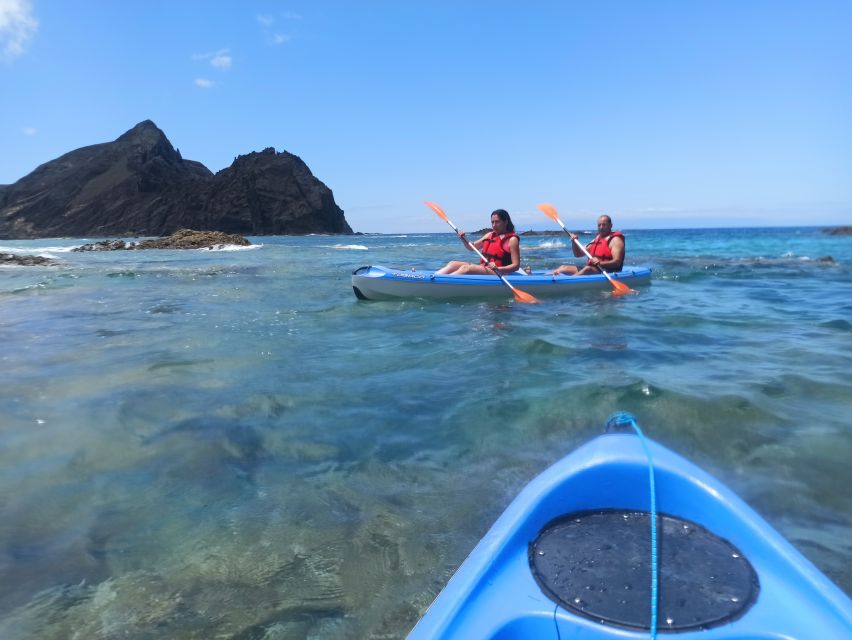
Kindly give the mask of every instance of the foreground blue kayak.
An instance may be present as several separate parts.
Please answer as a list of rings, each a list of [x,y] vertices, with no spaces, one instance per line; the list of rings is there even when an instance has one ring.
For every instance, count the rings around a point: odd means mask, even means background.
[[[395,269],[374,265],[357,268],[352,275],[352,287],[357,298],[364,300],[388,300],[412,298],[442,299],[478,298],[482,299],[493,298],[504,299],[512,297],[512,292],[498,277],[491,275],[439,275],[432,271],[420,271]],[[520,272],[507,276],[507,280],[514,286],[536,297],[565,296],[591,290],[611,290],[612,286],[603,274],[581,276],[549,275],[544,271],[536,271],[529,275]],[[635,267],[611,274],[614,279],[625,283],[630,287],[649,283],[652,270],[642,267]]]
[[[676,454],[642,436],[629,413],[611,419],[606,433],[581,447],[538,476],[514,500],[464,562],[411,633],[408,640],[443,639],[572,639],[649,638],[652,626],[663,636],[687,640],[815,640],[852,638],[852,601],[764,520],[720,482]]]

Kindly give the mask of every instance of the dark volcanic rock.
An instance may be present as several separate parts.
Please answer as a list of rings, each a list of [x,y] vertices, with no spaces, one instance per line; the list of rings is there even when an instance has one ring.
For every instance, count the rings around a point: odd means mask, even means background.
[[[838,227],[823,229],[823,233],[830,235],[852,235],[852,227],[848,226],[842,226]]]
[[[187,249],[210,248],[227,245],[250,246],[250,242],[242,236],[214,231],[197,231],[186,229],[182,229],[167,237],[144,240],[138,243],[126,242],[122,240],[106,240],[73,248],[73,252],[156,249]]]
[[[104,240],[96,243],[92,243],[73,248],[72,252],[106,251],[123,250],[131,250],[135,248],[135,244],[126,242],[122,240]]]
[[[46,257],[29,255],[25,256],[21,256],[9,253],[0,253],[0,265],[9,265],[7,264],[26,266],[46,266],[59,264],[55,260]]]
[[[217,173],[212,183],[212,197],[208,200],[207,209],[217,221],[216,229],[225,232],[251,235],[272,234],[353,233],[344,218],[342,210],[335,204],[331,190],[315,178],[301,158],[286,152],[277,153],[273,147],[238,157],[230,167]]]
[[[94,235],[164,236],[183,228],[251,235],[326,233],[353,233],[328,188],[312,174],[303,161],[295,155],[270,149],[238,157],[231,166],[214,175],[199,162],[185,160],[152,121],[144,121],[112,142],[77,149],[43,165],[14,184],[0,187],[0,238],[31,238]]]
[[[245,238],[236,234],[228,234],[216,231],[198,231],[186,229],[182,229],[165,238],[144,240],[136,245],[135,249],[187,249],[208,248],[226,245],[249,246],[252,244]]]

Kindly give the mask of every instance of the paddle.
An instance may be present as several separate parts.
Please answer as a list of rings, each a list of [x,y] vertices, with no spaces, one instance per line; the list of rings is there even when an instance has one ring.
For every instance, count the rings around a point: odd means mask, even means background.
[[[592,258],[586,247],[570,234],[561,220],[558,216],[556,209],[551,204],[541,204],[536,207],[560,225],[562,228],[580,248],[590,261]],[[624,283],[616,280],[607,272],[601,268],[601,272],[609,281],[613,287],[613,295],[623,295],[631,293],[639,293]]]
[[[495,271],[495,273],[502,282],[512,290],[515,301],[531,304],[539,303],[540,301],[530,294],[520,290],[515,287],[501,274]],[[441,218],[449,224],[454,231],[458,234],[459,230],[447,216],[440,206],[432,202],[426,201],[425,204],[430,208]],[[483,255],[472,243],[468,242],[468,244],[487,265],[487,261]]]

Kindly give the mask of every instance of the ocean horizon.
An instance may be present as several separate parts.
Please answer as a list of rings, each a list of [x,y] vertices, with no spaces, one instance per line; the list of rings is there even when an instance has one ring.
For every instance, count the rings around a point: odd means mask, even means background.
[[[0,253],[52,256],[56,266],[0,266],[0,549],[0,637],[8,640],[85,638],[399,638],[407,634],[461,562],[521,488],[549,465],[601,432],[607,417],[620,410],[635,414],[645,433],[724,481],[849,595],[852,588],[852,378],[852,237],[826,234],[824,226],[627,230],[627,265],[651,267],[653,281],[632,297],[592,291],[531,306],[505,301],[357,301],[351,287],[351,272],[364,265],[427,269],[470,256],[451,232],[251,237],[252,247],[72,253],[71,248],[103,238],[0,240]],[[538,270],[574,261],[566,236],[530,236],[521,238],[522,263]]]

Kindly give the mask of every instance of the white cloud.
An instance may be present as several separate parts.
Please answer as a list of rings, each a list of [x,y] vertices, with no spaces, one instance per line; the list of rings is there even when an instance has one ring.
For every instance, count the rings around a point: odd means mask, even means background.
[[[0,0],[0,59],[10,60],[23,54],[26,50],[28,43],[37,30],[38,22],[34,17],[32,3],[28,0]]]
[[[206,89],[212,88],[216,83],[208,79],[202,78],[197,78],[193,81],[197,86]]]
[[[32,127],[25,127],[21,130],[24,135],[29,136],[33,136],[37,134],[37,129],[36,129]]]
[[[275,24],[277,20],[274,15],[266,14],[258,14],[256,17],[257,22],[262,26],[267,28]],[[303,15],[290,11],[285,11],[280,13],[280,16],[285,20],[301,20]]]
[[[200,54],[192,54],[192,60],[205,60],[209,61],[210,65],[220,70],[224,71],[231,68],[233,61],[229,49],[225,48],[218,51]],[[5,0],[0,0],[1,3]]]
[[[269,45],[278,46],[290,42],[293,37],[289,34],[273,31],[273,26],[279,21],[276,16],[268,14],[260,14],[256,16],[257,22],[261,25],[264,38]],[[285,11],[279,14],[284,20],[301,20],[302,16],[294,12]]]
[[[212,66],[222,70],[228,70],[232,65],[232,59],[227,49],[222,51],[217,53],[210,59],[210,63]]]

